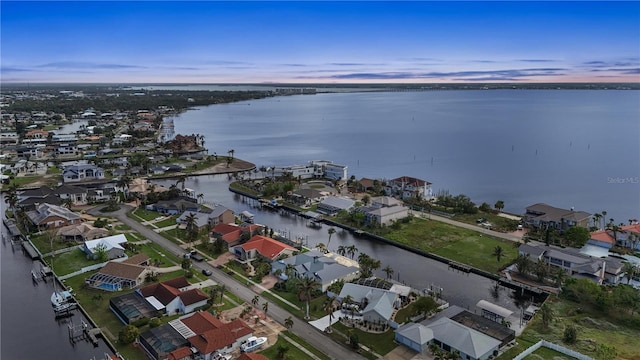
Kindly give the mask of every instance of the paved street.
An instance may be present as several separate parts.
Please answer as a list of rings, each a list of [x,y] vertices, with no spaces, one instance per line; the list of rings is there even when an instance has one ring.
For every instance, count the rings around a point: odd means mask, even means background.
[[[315,348],[323,352],[331,358],[340,360],[347,359],[366,359],[362,356],[355,353],[345,346],[341,346],[331,339],[327,337],[317,329],[301,319],[295,318],[293,327],[291,331],[298,336],[302,338]],[[121,205],[121,209],[115,212],[105,214],[95,210],[89,212],[93,214],[99,214],[102,216],[109,215],[113,216],[145,237],[161,246],[177,256],[182,257],[184,250],[174,243],[166,239],[152,230],[125,215],[133,208],[127,205]],[[212,278],[218,283],[224,286],[246,302],[250,303],[256,293],[249,288],[237,281],[220,270],[211,266],[205,262],[200,263],[194,262],[193,266],[198,272],[206,268],[213,272]],[[274,303],[270,303],[268,315],[280,324],[284,324],[284,320],[292,314]],[[259,296],[261,303],[269,300]]]

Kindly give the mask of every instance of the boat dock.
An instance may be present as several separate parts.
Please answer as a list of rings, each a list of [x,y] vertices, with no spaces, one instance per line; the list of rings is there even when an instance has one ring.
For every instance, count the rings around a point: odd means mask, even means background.
[[[75,325],[71,322],[68,326],[68,333],[70,342],[74,343],[80,341],[87,341],[91,342],[95,346],[97,346],[99,342],[98,340],[98,336],[102,336],[100,328],[95,328],[89,329],[89,325],[82,320],[80,324]]]
[[[25,251],[31,258],[32,259],[39,259],[40,257],[40,255],[34,247],[29,241],[23,241],[22,244],[22,246]]]

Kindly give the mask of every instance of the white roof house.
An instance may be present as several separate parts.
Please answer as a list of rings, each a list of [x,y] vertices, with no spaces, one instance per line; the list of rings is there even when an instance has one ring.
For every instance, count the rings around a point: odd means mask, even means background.
[[[124,248],[120,245],[127,242],[127,239],[124,234],[120,234],[112,236],[86,241],[85,240],[84,247],[84,252],[91,256],[95,256],[96,248],[102,247],[107,252],[109,259],[113,259],[124,255]]]
[[[393,313],[398,296],[398,294],[390,291],[352,283],[345,283],[338,297],[341,300],[350,295],[354,301],[361,303],[366,303],[366,305],[362,311],[363,318],[368,321],[374,321],[379,320],[384,321],[388,321]]]

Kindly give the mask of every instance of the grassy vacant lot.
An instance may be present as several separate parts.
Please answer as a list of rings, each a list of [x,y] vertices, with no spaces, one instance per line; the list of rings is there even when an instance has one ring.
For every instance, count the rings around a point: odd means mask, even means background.
[[[585,305],[554,297],[550,297],[546,303],[551,306],[555,314],[555,320],[549,325],[548,329],[543,328],[539,314],[534,317],[521,336],[517,338],[518,345],[501,355],[498,360],[509,360],[533,344],[542,339],[564,346],[596,359],[603,359],[597,353],[597,347],[602,344],[615,347],[618,355],[614,359],[640,360],[640,351],[638,351],[637,339],[640,338],[640,329],[625,327],[614,323],[611,316],[601,315],[596,311],[590,311]],[[577,329],[577,342],[573,344],[568,344],[563,341],[564,330],[569,323],[575,325]]]
[[[571,360],[575,358],[545,347],[541,347],[535,351],[530,355],[524,358],[527,360],[542,360],[546,359],[561,360]]]
[[[171,226],[176,225],[176,216],[170,216],[165,219],[155,223],[154,224],[156,227],[161,228],[167,227]]]
[[[60,276],[69,274],[79,270],[84,267],[96,264],[102,262],[99,260],[87,259],[87,255],[80,249],[75,249],[66,253],[56,255],[53,259],[53,265],[56,275]],[[44,260],[51,264],[52,257],[48,257]]]
[[[142,219],[146,221],[150,221],[155,219],[161,216],[163,216],[164,215],[160,213],[155,211],[149,210],[140,210],[136,208],[132,212],[128,213],[128,216],[138,221]]]
[[[487,220],[491,224],[493,229],[497,231],[516,231],[519,221],[506,218],[493,213],[478,212],[477,214],[457,214],[451,219],[458,221],[474,225],[476,225],[478,219],[483,218]]]
[[[431,220],[415,218],[408,224],[402,224],[401,228],[385,236],[394,241],[408,245],[415,248],[436,254],[452,260],[472,266],[495,274],[504,265],[514,260],[517,256],[517,249],[513,242],[484,235],[474,231]],[[500,262],[492,255],[494,250],[498,245],[503,249],[503,254]]]

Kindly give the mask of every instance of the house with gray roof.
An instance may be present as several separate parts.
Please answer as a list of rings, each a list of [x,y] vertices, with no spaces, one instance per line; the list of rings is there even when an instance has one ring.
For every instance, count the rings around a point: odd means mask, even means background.
[[[32,223],[39,229],[43,229],[56,228],[69,225],[76,224],[81,222],[81,215],[63,207],[45,203],[37,206],[35,210],[27,212],[27,216]]]
[[[87,181],[100,179],[104,179],[105,176],[104,169],[92,164],[74,164],[65,167],[63,171],[63,179],[64,183],[73,182]]]
[[[87,199],[88,195],[88,191],[86,188],[82,187],[64,184],[54,190],[55,193],[61,200],[70,199],[73,205],[85,205],[88,203]]]
[[[550,265],[562,269],[569,275],[573,277],[583,278],[587,278],[599,284],[606,283],[616,284],[620,282],[624,276],[622,269],[622,259],[608,256],[604,258],[594,257],[581,253],[580,249],[570,248],[562,248],[554,246],[547,246],[543,244],[522,244],[519,248],[519,254],[529,256],[533,259],[541,259]]]
[[[527,207],[523,219],[526,224],[533,227],[545,229],[551,227],[561,231],[566,231],[569,227],[574,226],[588,227],[592,214],[581,211],[576,211],[572,208],[568,210],[567,209],[557,208],[543,203],[539,203]]]
[[[355,201],[351,199],[343,197],[338,197],[330,196],[325,199],[318,205],[317,210],[318,212],[329,215],[334,215],[343,210],[348,211],[352,209],[355,204]]]
[[[333,253],[329,254],[325,254],[316,250],[311,251],[277,261],[272,263],[272,273],[278,272],[279,269],[282,273],[281,278],[287,279],[286,271],[288,265],[293,266],[293,272],[292,276],[300,278],[306,277],[317,280],[321,285],[321,291],[326,292],[330,285],[337,281],[342,280],[346,282],[355,279],[359,276],[359,267],[355,261]]]
[[[337,298],[341,301],[349,295],[358,305],[359,312],[365,321],[372,322],[386,322],[390,320],[394,310],[400,306],[400,300],[398,294],[390,291],[346,282]]]

